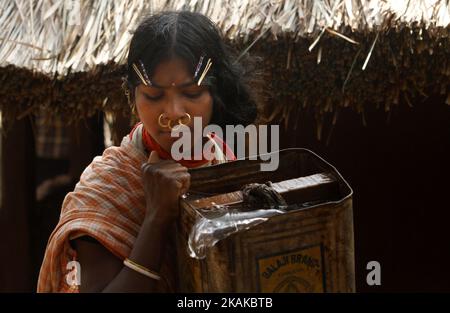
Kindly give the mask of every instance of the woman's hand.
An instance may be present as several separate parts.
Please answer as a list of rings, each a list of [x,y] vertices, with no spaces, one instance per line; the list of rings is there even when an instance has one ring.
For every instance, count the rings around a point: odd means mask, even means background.
[[[173,161],[161,161],[154,150],[150,156],[148,162],[142,166],[142,172],[147,208],[146,215],[135,241],[129,257],[133,261],[157,272],[160,272],[162,259],[169,244],[167,233],[170,225],[178,216],[179,207],[178,202],[180,196],[188,190],[190,182],[190,177],[186,168]],[[154,292],[160,290],[159,282],[149,278],[123,265],[122,261],[101,244],[91,243],[78,238],[74,240],[78,258],[82,266],[80,292]]]
[[[160,160],[156,151],[152,151],[147,162],[142,167],[142,172],[144,189],[147,207],[146,220],[161,226],[167,226],[177,218],[179,213],[179,197],[188,191],[190,184],[190,177],[187,168],[172,160]]]

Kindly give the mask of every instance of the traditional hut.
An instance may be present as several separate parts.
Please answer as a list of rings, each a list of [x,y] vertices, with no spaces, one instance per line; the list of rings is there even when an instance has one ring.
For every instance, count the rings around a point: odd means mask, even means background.
[[[296,116],[303,108],[312,107],[318,116],[331,111],[337,116],[340,107],[350,107],[362,114],[365,106],[378,106],[389,112],[403,97],[410,105],[418,98],[432,93],[443,94],[450,103],[449,84],[449,4],[445,1],[427,0],[405,1],[360,1],[348,0],[318,1],[131,1],[74,1],[7,1],[1,4],[0,69],[0,104],[4,126],[31,113],[41,110],[55,114],[67,112],[72,119],[92,115],[97,109],[115,112],[127,109],[120,87],[120,80],[132,32],[141,14],[160,10],[183,9],[194,10],[205,14],[218,24],[228,39],[244,53],[248,51],[263,56],[265,61],[261,66],[267,71],[267,85],[272,89],[268,118],[273,120],[279,113],[286,123],[289,115],[294,122]],[[321,138],[321,124],[319,119],[318,134]]]

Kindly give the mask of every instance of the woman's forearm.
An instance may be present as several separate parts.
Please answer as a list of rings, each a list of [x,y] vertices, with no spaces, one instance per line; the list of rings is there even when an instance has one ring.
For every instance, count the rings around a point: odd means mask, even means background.
[[[145,267],[150,270],[159,273],[164,252],[167,245],[167,237],[168,225],[162,225],[150,220],[144,220],[129,257],[130,260]],[[104,288],[103,292],[151,292],[155,291],[160,281],[150,278],[123,265],[123,268],[115,278]]]

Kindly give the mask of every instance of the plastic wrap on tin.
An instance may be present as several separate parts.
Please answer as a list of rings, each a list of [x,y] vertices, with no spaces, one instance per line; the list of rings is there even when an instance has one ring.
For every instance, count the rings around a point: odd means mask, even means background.
[[[202,259],[206,257],[207,250],[215,245],[219,241],[224,239],[234,233],[251,228],[266,221],[269,217],[286,212],[282,208],[272,209],[265,209],[249,211],[242,211],[235,209],[231,209],[226,206],[216,206],[200,212],[202,216],[195,223],[190,233],[188,243],[188,251],[190,256],[197,259]]]

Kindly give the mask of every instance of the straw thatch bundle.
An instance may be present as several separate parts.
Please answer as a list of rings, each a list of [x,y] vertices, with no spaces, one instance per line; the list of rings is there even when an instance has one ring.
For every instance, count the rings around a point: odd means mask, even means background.
[[[271,91],[271,99],[266,106],[267,118],[280,117],[285,120],[300,113],[303,108],[312,107],[319,118],[328,112],[338,113],[340,107],[351,107],[361,113],[367,105],[383,106],[387,110],[399,103],[401,99],[412,105],[418,98],[437,93],[449,97],[450,55],[449,25],[450,21],[448,0],[412,0],[408,1],[380,0],[287,0],[283,1],[267,0],[244,1],[214,0],[139,1],[135,0],[114,1],[40,0],[12,1],[0,1],[0,108],[3,114],[3,121],[8,123],[36,111],[38,107],[50,113],[64,113],[72,119],[91,115],[98,110],[116,111],[128,110],[120,86],[128,45],[141,13],[169,9],[190,9],[206,14],[217,24],[230,42],[243,52],[248,51],[265,57],[263,67],[267,75],[267,86]]]

